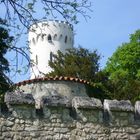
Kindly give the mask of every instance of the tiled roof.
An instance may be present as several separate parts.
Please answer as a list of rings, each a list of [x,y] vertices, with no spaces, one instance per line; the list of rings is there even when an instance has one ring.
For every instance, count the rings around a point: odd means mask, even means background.
[[[45,77],[32,79],[23,81],[20,82],[15,84],[15,86],[19,86],[33,83],[47,81],[72,81],[86,84],[91,84],[87,81],[82,79],[71,77],[56,76],[54,77]]]

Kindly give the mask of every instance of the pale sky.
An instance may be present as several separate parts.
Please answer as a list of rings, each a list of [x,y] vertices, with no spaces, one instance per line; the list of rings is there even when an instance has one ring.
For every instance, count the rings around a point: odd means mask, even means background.
[[[74,30],[76,34],[75,37],[75,46],[81,45],[83,47],[87,48],[91,50],[93,49],[97,49],[99,54],[101,54],[102,58],[100,61],[100,65],[103,69],[105,65],[107,60],[113,53],[119,45],[120,45],[124,42],[127,42],[129,39],[129,34],[135,33],[134,32],[138,29],[140,29],[140,0],[91,0],[93,5],[91,8],[94,12],[90,13],[91,19],[90,19],[86,22],[83,17],[79,17],[80,23],[76,25],[74,25]],[[21,76],[17,75],[18,76],[13,79],[15,83],[16,82],[24,80],[28,78],[30,76],[26,75]]]
[[[129,35],[133,33],[138,29],[140,29],[140,0],[94,0],[92,10],[93,8],[93,13],[91,13],[91,15],[92,19],[88,20],[88,22],[84,22],[83,18],[79,24],[75,26],[75,29],[77,34],[75,37],[75,41],[76,45],[79,44],[87,48],[92,49],[96,48],[98,51],[102,56],[102,58],[100,62],[102,68],[105,66],[107,59],[111,56],[118,46],[125,42],[129,41]]]

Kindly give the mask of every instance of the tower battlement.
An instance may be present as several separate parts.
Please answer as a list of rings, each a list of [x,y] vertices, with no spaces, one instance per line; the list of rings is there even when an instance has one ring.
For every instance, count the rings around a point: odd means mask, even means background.
[[[41,72],[45,74],[51,72],[51,69],[48,64],[51,59],[52,61],[52,54],[57,54],[58,49],[59,50],[63,53],[65,53],[65,50],[73,47],[74,40],[73,31],[73,26],[67,22],[55,20],[52,20],[48,21],[44,21],[38,22],[30,26],[29,33],[29,46],[31,53],[30,55],[31,59],[34,63],[34,65],[31,70],[31,78],[39,77],[43,77],[42,76]]]

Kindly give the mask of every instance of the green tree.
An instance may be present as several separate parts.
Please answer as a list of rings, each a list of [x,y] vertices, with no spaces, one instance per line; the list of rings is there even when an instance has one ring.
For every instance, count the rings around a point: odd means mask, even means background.
[[[95,76],[99,69],[99,62],[100,56],[98,55],[96,50],[92,51],[90,51],[81,47],[78,48],[68,49],[64,55],[62,52],[58,51],[58,54],[56,55],[54,55],[54,57],[53,61],[50,61],[49,64],[50,66],[53,70],[49,75],[55,76],[54,75],[62,76],[66,76],[77,77],[83,79],[84,79],[91,82],[95,81]]]
[[[106,87],[106,86],[102,84],[107,82],[107,76],[101,71],[99,71],[99,64],[100,56],[97,52],[96,50],[90,51],[87,49],[81,47],[75,48],[74,48],[66,50],[66,53],[64,54],[61,52],[59,50],[57,55],[53,55],[53,60],[49,62],[49,64],[53,71],[50,73],[46,75],[49,76],[62,76],[75,77],[86,80],[91,83],[88,85],[86,85],[87,94],[91,97],[94,97],[99,98],[102,100],[107,96],[105,91]]]
[[[3,99],[3,94],[8,90],[10,85],[10,81],[8,77],[4,74],[7,72],[9,72],[9,64],[6,58],[5,59],[5,55],[9,47],[10,46],[13,39],[14,38],[10,36],[7,29],[4,26],[5,22],[1,19],[0,20],[0,101],[4,100]]]
[[[115,52],[112,56],[108,61],[105,70],[108,73],[109,77],[110,83],[112,86],[111,90],[110,95],[112,98],[123,99],[128,99],[132,101],[134,101],[140,99],[140,30],[138,30],[133,34],[131,34],[130,39],[131,40],[127,43],[122,44]]]

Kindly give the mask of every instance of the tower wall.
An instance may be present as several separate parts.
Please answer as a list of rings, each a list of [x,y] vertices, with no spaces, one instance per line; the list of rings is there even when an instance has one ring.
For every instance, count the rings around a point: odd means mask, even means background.
[[[73,46],[74,39],[73,36],[73,30],[72,25],[62,21],[43,21],[36,24],[34,24],[30,27],[29,34],[29,44],[30,52],[30,57],[33,62],[33,65],[31,69],[31,78],[40,77],[44,76],[42,75],[50,72],[53,70],[49,67],[48,63],[50,59],[51,61],[53,58],[53,54],[57,54],[58,49],[59,50],[64,53],[65,53],[66,49],[72,48]]]

